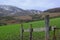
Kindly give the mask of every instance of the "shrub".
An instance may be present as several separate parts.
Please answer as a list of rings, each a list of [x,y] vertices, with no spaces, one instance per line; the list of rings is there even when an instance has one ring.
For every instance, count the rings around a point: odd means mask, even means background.
[[[7,25],[6,23],[0,23],[0,26]]]

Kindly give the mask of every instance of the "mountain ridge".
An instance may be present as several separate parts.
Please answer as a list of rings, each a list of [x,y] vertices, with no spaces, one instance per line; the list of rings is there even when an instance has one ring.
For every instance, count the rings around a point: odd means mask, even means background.
[[[45,10],[44,12],[56,13],[60,12],[60,7],[56,7],[58,8],[53,8]]]
[[[5,16],[21,16],[30,15],[37,14],[38,12],[38,10],[33,10],[35,11],[29,10],[25,10],[14,6],[6,5],[0,5],[0,15]],[[41,11],[39,11],[40,14]]]

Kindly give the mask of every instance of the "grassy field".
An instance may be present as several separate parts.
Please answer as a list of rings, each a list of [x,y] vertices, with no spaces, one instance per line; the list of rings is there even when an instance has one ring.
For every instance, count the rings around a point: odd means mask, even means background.
[[[20,24],[10,24],[10,25],[6,25],[6,26],[0,26],[0,40],[20,40],[20,27],[21,27]],[[32,24],[33,28],[39,28],[39,27],[44,27],[45,24],[43,20],[42,21],[30,22],[29,23],[25,23],[23,25],[25,30],[26,29],[30,27],[30,24]],[[54,25],[58,27],[60,27],[60,18],[55,18],[50,20],[50,24],[51,26],[54,26]],[[34,40],[37,40],[37,37],[38,37],[38,40],[40,39],[40,36],[41,36],[41,39],[43,39],[42,35],[44,35],[44,33],[39,33],[37,32],[36,34],[34,31],[33,36],[36,38]],[[26,37],[28,38],[29,33],[26,34],[26,33],[24,33]],[[28,40],[28,39],[25,39],[25,40]],[[43,34],[41,35],[41,34]],[[39,35],[40,35],[40,36]]]

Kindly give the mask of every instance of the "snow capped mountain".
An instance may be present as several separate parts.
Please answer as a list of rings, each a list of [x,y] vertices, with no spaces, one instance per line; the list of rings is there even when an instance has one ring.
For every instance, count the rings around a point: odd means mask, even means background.
[[[7,15],[5,16],[9,15],[12,15],[19,12],[23,12],[24,10],[21,9],[14,6],[6,5],[0,5],[0,14],[2,14],[2,13]]]
[[[30,15],[34,14],[38,14],[42,11],[34,10],[24,10],[20,8],[14,6],[6,5],[0,5],[0,17],[1,15],[4,16],[17,16]]]

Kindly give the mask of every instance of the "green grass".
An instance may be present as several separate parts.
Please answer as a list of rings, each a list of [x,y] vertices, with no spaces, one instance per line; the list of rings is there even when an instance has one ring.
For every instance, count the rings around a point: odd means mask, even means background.
[[[11,25],[1,26],[0,27],[0,40],[19,40],[20,38],[20,29],[21,25],[19,24],[9,24]],[[40,28],[38,27],[44,27],[45,23],[43,19],[42,21],[39,21],[26,23],[23,24],[24,29],[26,29],[30,27],[30,25],[31,23],[33,28],[38,28],[36,27]],[[50,25],[52,26],[56,25],[54,26],[60,27],[60,18],[55,18],[50,20]],[[39,32],[35,33],[34,31],[33,35],[35,38],[37,40],[36,38],[38,38],[38,40],[39,40],[40,35],[41,36],[43,40],[44,33]],[[28,37],[24,40],[29,40],[27,38],[29,38],[28,35],[29,37],[29,33],[24,33],[26,37]],[[42,35],[43,35],[43,36],[42,37]]]
[[[29,28],[30,26],[31,23],[33,28],[39,27],[37,28],[41,27],[45,27],[45,20],[41,20],[43,21],[39,21],[26,23],[22,24],[24,25],[24,28]],[[60,18],[53,18],[55,19],[51,19],[50,22],[50,26],[55,26],[60,27]]]
[[[20,34],[20,26],[17,24],[18,25],[14,24],[16,25],[12,25],[2,26],[0,28],[0,40],[18,40],[20,35],[19,32]]]
[[[50,25],[60,27],[60,18],[54,18],[56,19],[51,19],[50,21]]]

